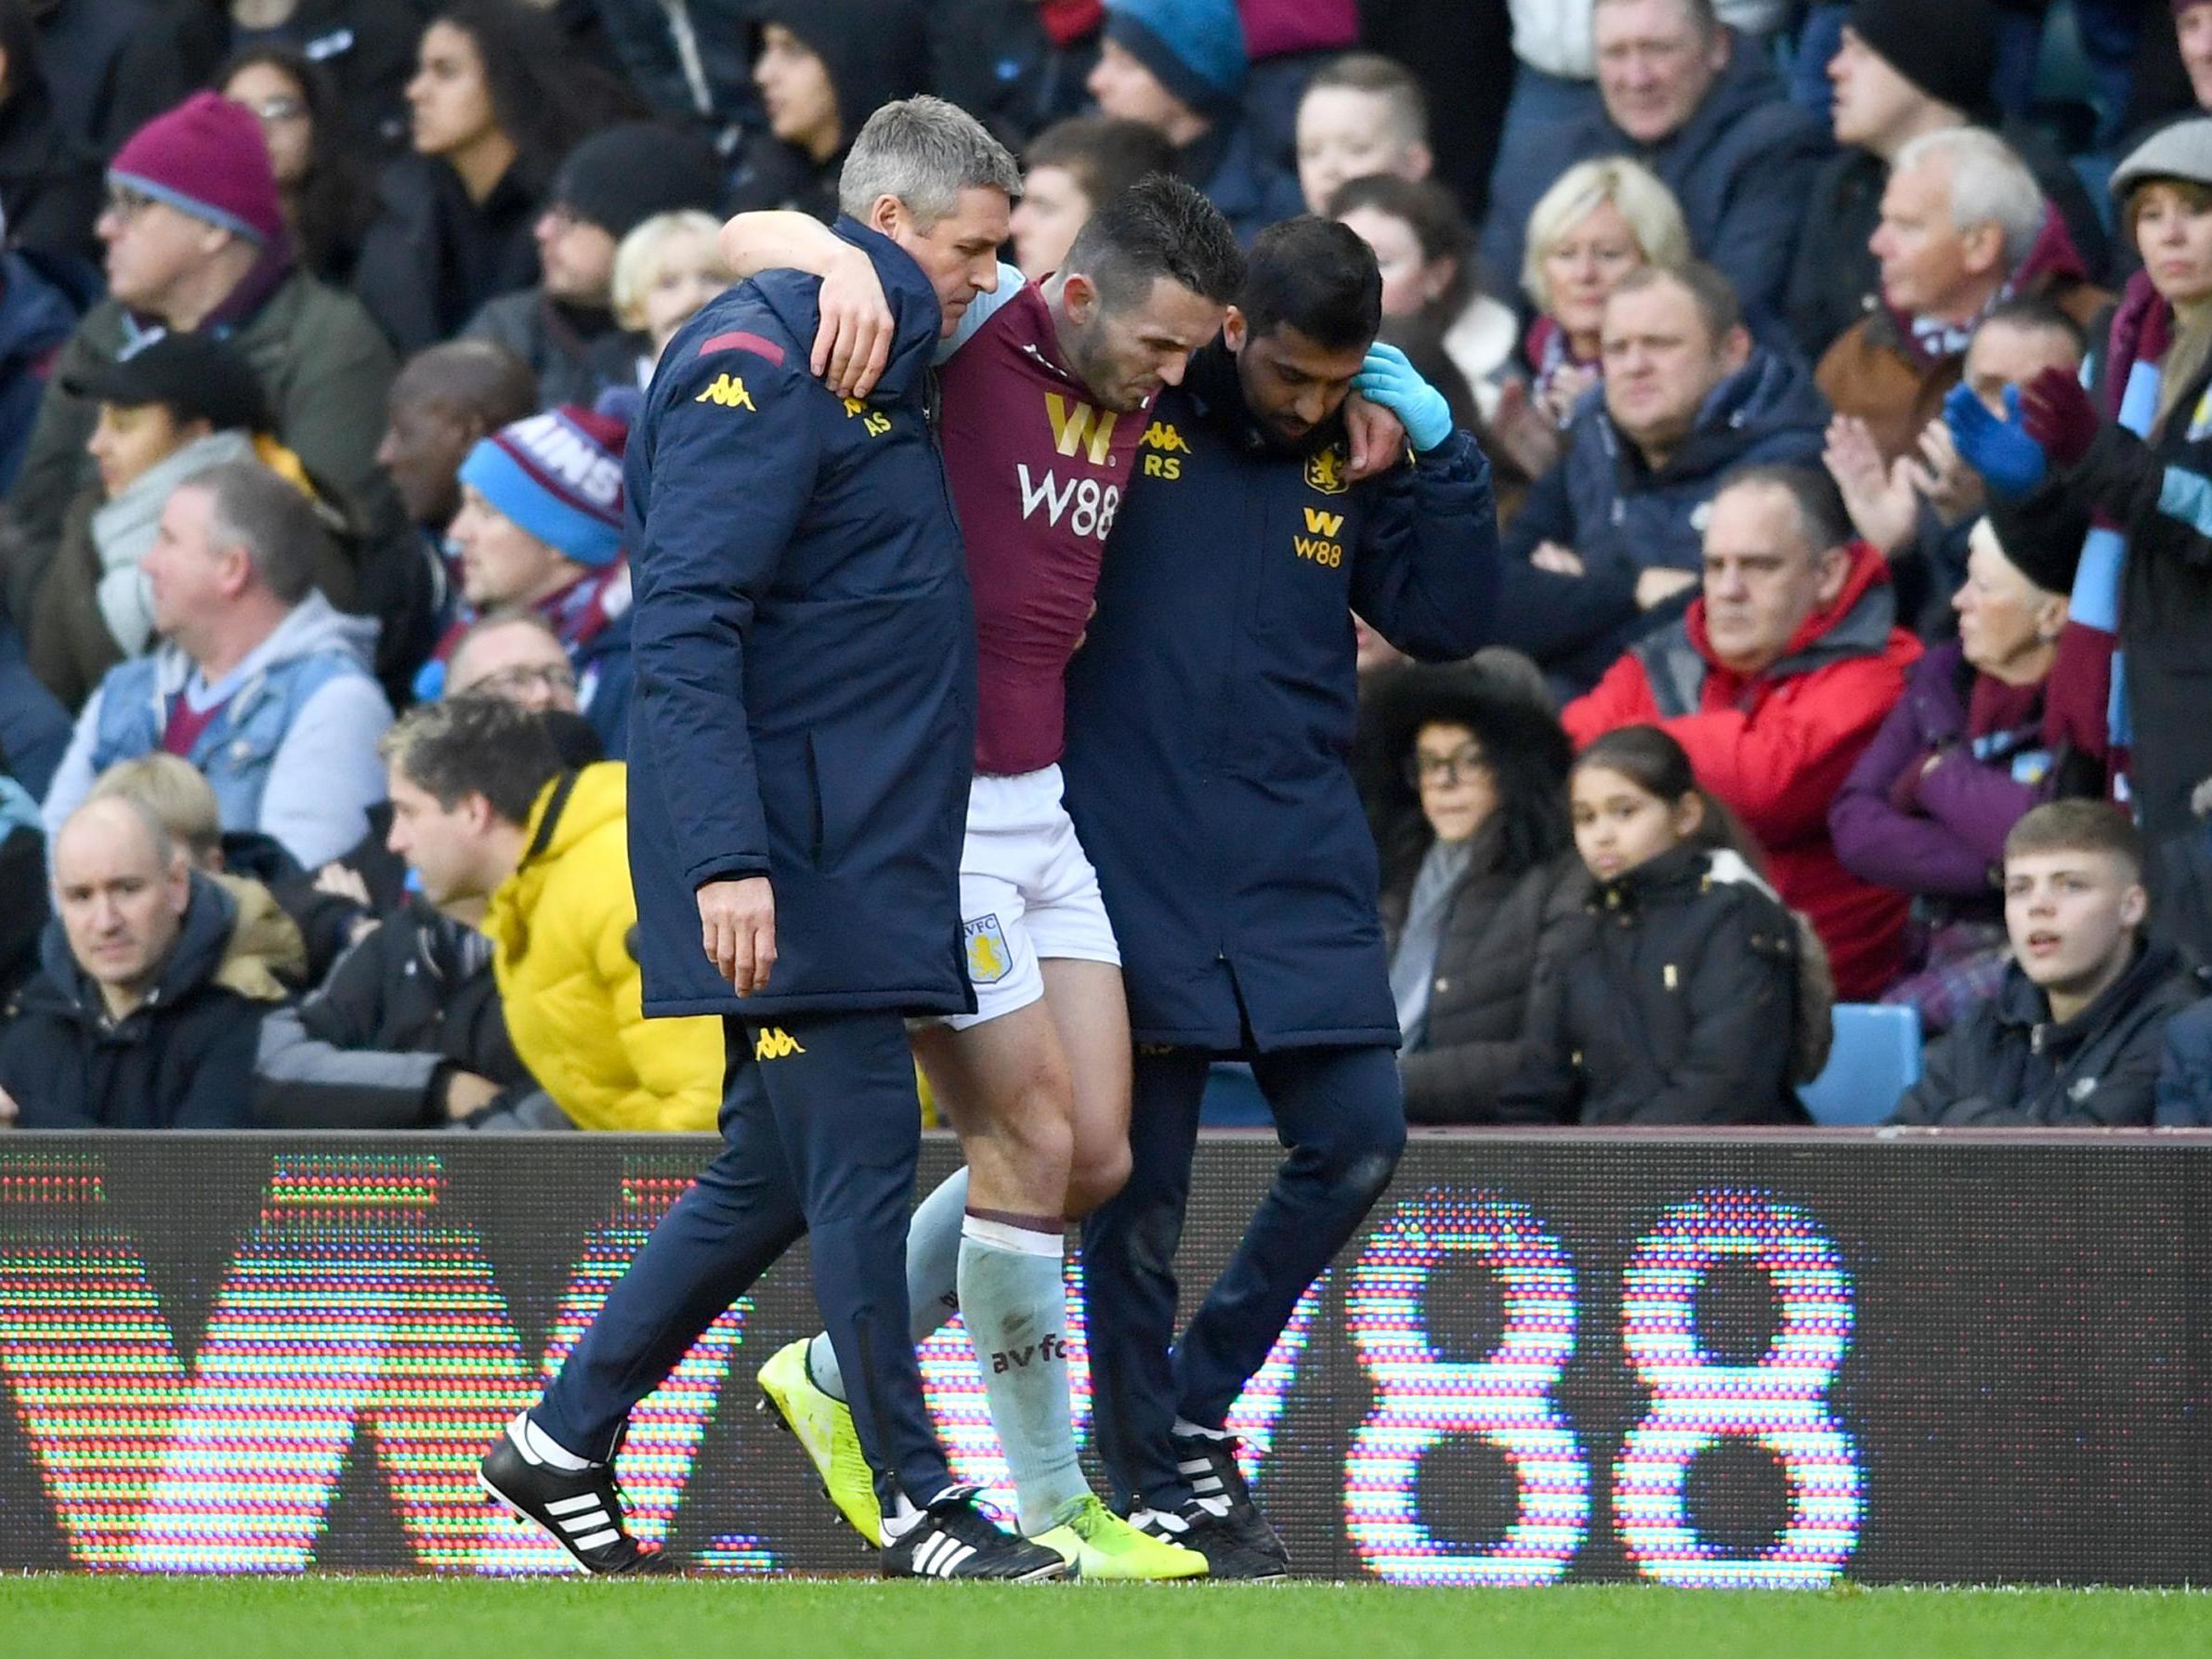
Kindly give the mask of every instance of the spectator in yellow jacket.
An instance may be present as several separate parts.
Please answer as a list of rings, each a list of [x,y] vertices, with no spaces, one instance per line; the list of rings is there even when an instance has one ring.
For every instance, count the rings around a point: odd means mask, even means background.
[[[481,928],[494,944],[493,969],[516,1053],[578,1128],[590,1130],[705,1130],[713,1128],[722,1092],[724,1052],[721,1021],[706,1017],[646,1019],[641,1009],[639,966],[632,949],[636,915],[627,857],[626,769],[615,762],[566,770],[543,720],[498,699],[462,698],[419,707],[393,726],[383,741],[393,814],[388,845],[418,873],[426,899],[443,908],[461,910],[472,898],[486,904]]]

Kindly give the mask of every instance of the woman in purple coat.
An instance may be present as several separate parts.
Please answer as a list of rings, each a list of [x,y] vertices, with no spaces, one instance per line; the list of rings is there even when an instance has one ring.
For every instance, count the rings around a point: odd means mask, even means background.
[[[2044,697],[2067,615],[2067,599],[2035,585],[2007,555],[1986,518],[1972,532],[1966,580],[1953,598],[1960,637],[1928,652],[1911,673],[1905,691],[1831,805],[1828,824],[1839,857],[1861,879],[1915,895],[1914,925],[1908,943],[1908,973],[1882,999],[1918,1008],[1929,1031],[1944,1029],[1996,989],[2009,958],[1998,881],[2005,836],[2034,805],[2061,795],[2102,793],[2101,770],[2052,739]]]

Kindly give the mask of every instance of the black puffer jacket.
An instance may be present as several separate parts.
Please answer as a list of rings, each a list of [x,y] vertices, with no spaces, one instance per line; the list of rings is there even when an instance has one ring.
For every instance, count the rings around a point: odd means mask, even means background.
[[[1895,1123],[1953,1127],[2112,1127],[2151,1124],[2166,1024],[2203,993],[2172,947],[2155,943],[2141,947],[2128,972],[2073,1020],[2053,1023],[2047,997],[2016,965],[2009,967],[1997,996],[1930,1048],[1924,1077],[1898,1102]]]
[[[75,966],[59,920],[49,923],[42,943],[43,972],[23,990],[0,1039],[0,1086],[17,1102],[24,1129],[218,1129],[245,1127],[257,1029],[270,1001],[252,998],[224,983],[238,910],[213,879],[194,875],[190,903],[158,984],[145,1002],[119,1021],[109,1018],[99,989]]]
[[[501,1084],[535,1087],[510,1042],[491,967],[491,944],[485,936],[412,898],[342,956],[323,986],[296,1007],[272,1014],[264,1024],[255,1068],[255,1111],[258,1121],[272,1127],[300,1129],[399,1129],[443,1126],[442,1084],[452,1070],[469,1071]]]
[[[1808,1118],[1791,1086],[1801,1022],[1826,1022],[1830,1010],[1813,1006],[1801,968],[1808,934],[1739,856],[1684,845],[1606,882],[1566,890],[1580,899],[1578,918],[1562,930],[1531,990],[1530,1058],[1499,1097],[1499,1119],[1661,1126],[1804,1123]]]
[[[1438,947],[1424,1028],[1419,1044],[1401,1052],[1400,1068],[1409,1121],[1427,1124],[1479,1122],[1493,1118],[1499,1091],[1525,1062],[1531,983],[1539,959],[1575,921],[1577,907],[1561,900],[1563,889],[1580,886],[1580,860],[1571,852],[1515,874],[1498,869],[1496,838],[1478,832],[1470,869],[1454,894]],[[1401,886],[1382,895],[1382,915],[1394,959],[1409,892]]]

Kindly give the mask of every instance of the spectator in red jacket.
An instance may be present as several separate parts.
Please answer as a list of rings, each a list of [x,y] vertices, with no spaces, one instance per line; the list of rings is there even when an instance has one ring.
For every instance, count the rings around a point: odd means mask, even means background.
[[[1909,905],[1904,895],[1862,882],[1839,863],[1826,826],[1830,803],[1899,696],[1920,647],[1895,620],[1887,567],[1876,552],[1852,538],[1848,518],[1826,476],[1808,467],[1756,466],[1737,473],[1717,494],[1705,534],[1702,593],[1679,622],[1636,644],[1592,691],[1567,706],[1562,720],[1578,746],[1623,725],[1658,724],[1688,751],[1700,782],[1742,818],[1766,854],[1774,882],[1787,905],[1809,916],[1832,957],[1837,992],[1844,999],[1871,999],[1895,976]]]

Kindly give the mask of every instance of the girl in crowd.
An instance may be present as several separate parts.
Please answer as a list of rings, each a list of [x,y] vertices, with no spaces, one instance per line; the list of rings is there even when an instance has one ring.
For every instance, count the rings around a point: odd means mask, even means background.
[[[1502,376],[1511,364],[1515,324],[1511,310],[1475,289],[1470,232],[1451,194],[1439,184],[1383,174],[1352,178],[1337,189],[1329,202],[1329,215],[1354,230],[1375,253],[1383,281],[1383,336],[1402,347],[1450,402],[1456,421],[1466,429],[1479,431],[1498,404]]]
[[[1952,602],[1959,622],[1959,638],[1931,649],[1911,671],[1905,689],[1830,808],[1828,824],[1839,858],[1861,880],[1913,894],[1917,902],[1907,957],[1913,972],[1882,999],[1916,1007],[1930,1032],[1946,1029],[1997,989],[2009,956],[1998,882],[2006,835],[2028,809],[2056,796],[2102,793],[2102,770],[2048,732],[2047,691],[2069,611],[2065,595],[2040,587],[2010,560],[1986,517],[1971,532],[1967,576]]]
[[[1383,863],[1382,911],[1392,951],[1390,975],[1404,1039],[1400,1061],[1409,1118],[1422,1124],[1488,1120],[1496,1116],[1498,1092],[1522,1064],[1529,987],[1544,939],[1564,915],[1553,899],[1575,867],[1564,796],[1571,745],[1543,700],[1541,686],[1517,686],[1475,667],[1434,668],[1410,667],[1378,689],[1376,713],[1397,767],[1378,804]]]
[[[1755,869],[1749,841],[1724,807],[1697,785],[1682,746],[1656,726],[1632,726],[1603,735],[1578,756],[1569,778],[1573,835],[1588,875],[1577,915],[1548,951],[1533,991],[1529,1061],[1501,1095],[1501,1117],[1619,1125],[1790,1124],[1807,1121],[1792,1085],[1816,1075],[1827,1052],[1832,999],[1825,955],[1808,925],[1782,906]]]
[[[338,285],[349,281],[360,252],[373,198],[356,160],[359,141],[341,121],[336,85],[323,69],[289,46],[260,45],[235,55],[217,75],[215,85],[223,95],[251,109],[261,124],[299,264],[321,278]]]
[[[1525,394],[1509,389],[1496,418],[1499,437],[1534,477],[1556,461],[1573,409],[1601,380],[1600,334],[1605,301],[1625,276],[1647,263],[1672,268],[1687,264],[1693,252],[1684,216],[1671,191],[1657,176],[1634,161],[1616,157],[1581,163],[1566,170],[1539,200],[1530,217],[1521,282],[1537,313],[1521,348],[1530,385]]]
[[[379,211],[367,234],[355,277],[356,291],[404,355],[455,334],[488,298],[535,284],[540,271],[534,232],[546,186],[561,158],[588,132],[642,113],[642,105],[610,72],[578,61],[551,17],[521,0],[451,0],[421,36],[417,72],[407,86],[412,151],[389,164],[379,186]]]
[[[624,238],[616,251],[611,284],[614,313],[622,330],[646,335],[648,348],[634,359],[628,383],[644,387],[670,340],[705,304],[722,292],[734,280],[717,247],[718,222],[704,211],[684,210],[657,215],[642,222]]]

